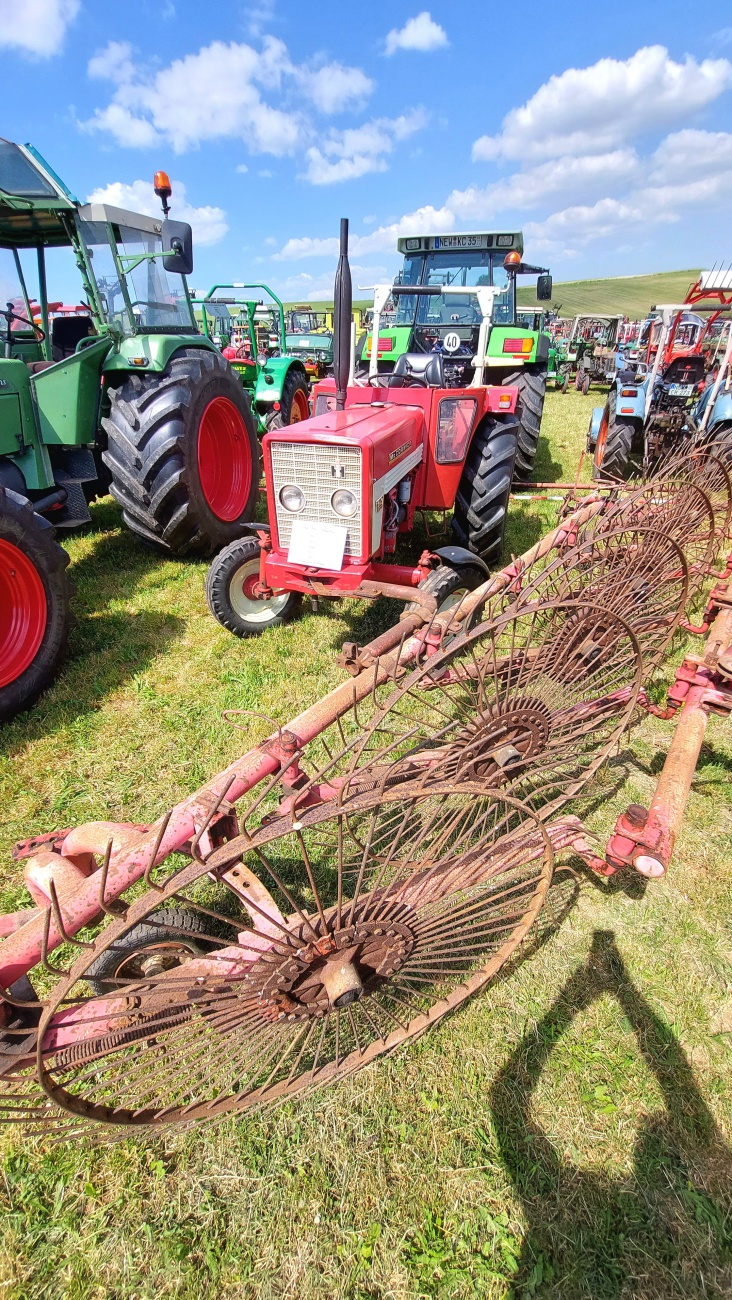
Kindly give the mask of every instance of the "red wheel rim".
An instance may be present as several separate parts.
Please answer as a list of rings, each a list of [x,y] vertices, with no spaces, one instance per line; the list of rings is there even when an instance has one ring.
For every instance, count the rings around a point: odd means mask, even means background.
[[[294,391],[291,407],[290,420],[290,425],[300,422],[309,418],[310,413],[308,400],[306,394],[299,388]]]
[[[199,427],[197,452],[199,480],[208,507],[216,517],[226,522],[236,520],[243,514],[249,499],[252,483],[252,458],[248,434],[244,418],[235,404],[228,397],[217,397],[208,403],[202,415]]]
[[[33,661],[39,649],[47,625],[47,603],[45,590],[38,571],[30,559],[17,546],[0,538],[0,688],[17,680]]]

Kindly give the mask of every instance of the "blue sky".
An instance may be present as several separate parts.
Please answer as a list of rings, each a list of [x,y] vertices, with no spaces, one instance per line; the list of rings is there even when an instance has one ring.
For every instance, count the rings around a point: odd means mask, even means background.
[[[174,183],[172,214],[192,222],[196,239],[195,286],[205,289],[215,280],[265,279],[287,298],[307,299],[330,294],[339,217],[351,217],[354,282],[367,285],[397,269],[396,236],[421,230],[524,229],[527,258],[551,266],[556,278],[633,274],[732,260],[729,215],[732,192],[732,7],[708,5],[693,13],[678,0],[619,0],[611,7],[548,6],[527,0],[521,5],[381,3],[363,5],[285,0],[204,5],[195,0],[5,0],[0,9],[0,62],[5,93],[3,135],[35,144],[80,198],[103,196],[122,206],[158,210],[150,185],[153,170],[165,167]]]

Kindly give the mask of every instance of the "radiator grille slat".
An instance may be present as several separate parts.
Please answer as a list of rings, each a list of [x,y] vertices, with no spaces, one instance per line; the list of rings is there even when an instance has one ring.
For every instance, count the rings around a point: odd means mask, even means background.
[[[289,550],[294,519],[340,525],[347,533],[345,555],[360,557],[362,549],[361,449],[322,444],[308,444],[275,441],[271,443],[272,473],[277,515],[277,524],[280,548]],[[355,515],[347,520],[336,515],[330,504],[331,495],[339,487],[350,489],[358,501],[358,508]],[[296,515],[284,510],[279,501],[279,493],[282,487],[289,484],[298,486],[304,494],[306,502],[305,508]]]

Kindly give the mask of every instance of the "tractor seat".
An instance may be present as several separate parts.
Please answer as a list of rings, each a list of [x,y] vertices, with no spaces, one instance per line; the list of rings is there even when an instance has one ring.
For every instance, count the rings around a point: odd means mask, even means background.
[[[45,370],[55,364],[55,362],[47,360],[38,360],[34,361],[26,362],[27,367],[31,374],[36,374]]]
[[[51,343],[54,362],[62,360],[73,355],[79,342],[92,333],[92,318],[88,315],[77,315],[65,317],[57,317],[53,320],[51,330]]]
[[[407,353],[401,355],[396,361],[389,386],[400,387],[408,387],[412,377],[423,381],[427,386],[440,388],[445,387],[443,364],[443,356],[439,353]]]

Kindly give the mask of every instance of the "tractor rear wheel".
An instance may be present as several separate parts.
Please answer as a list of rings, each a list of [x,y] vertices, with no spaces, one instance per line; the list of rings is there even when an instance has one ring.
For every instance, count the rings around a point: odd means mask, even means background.
[[[234,373],[220,354],[205,348],[186,348],[174,355],[161,375],[132,375],[110,393],[111,414],[102,421],[109,442],[103,458],[111,473],[110,491],[122,507],[125,524],[144,541],[178,555],[196,552],[208,553],[242,535],[241,524],[252,517],[259,482],[259,451],[249,401]]]
[[[635,422],[618,420],[616,410],[616,404],[611,393],[606,403],[601,419],[594,451],[592,474],[594,480],[625,478],[637,429]]]
[[[501,550],[521,426],[515,417],[500,421],[490,418],[483,422],[474,436],[469,449],[456,495],[452,525],[452,530],[457,542],[485,560],[498,558]]]
[[[533,370],[528,369],[512,373],[501,381],[503,386],[511,385],[519,388],[515,415],[519,422],[518,438],[514,470],[514,478],[522,483],[530,481],[538,445],[546,391],[546,370]]]
[[[27,498],[0,486],[0,721],[7,721],[30,706],[38,696],[55,678],[65,650],[71,619],[69,605],[72,587],[67,575],[68,555],[55,541],[55,529],[35,511]]]
[[[309,392],[309,385],[306,374],[297,367],[292,367],[288,372],[283,384],[282,393],[278,410],[273,410],[267,417],[267,430],[282,428],[308,419],[310,415]]]

